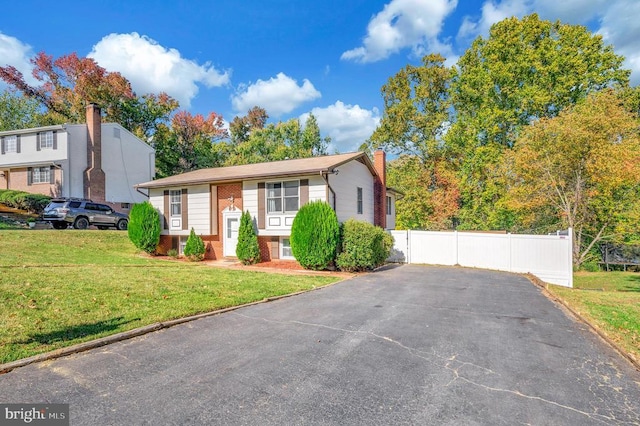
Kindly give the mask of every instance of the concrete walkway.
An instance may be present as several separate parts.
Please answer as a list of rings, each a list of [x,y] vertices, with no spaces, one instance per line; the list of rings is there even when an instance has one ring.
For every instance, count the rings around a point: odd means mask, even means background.
[[[0,377],[0,402],[70,403],[71,425],[208,424],[302,425],[307,424],[364,425],[438,424],[544,425],[640,424],[640,373],[585,326],[565,314],[524,277],[499,272],[443,267],[403,266],[357,277],[324,289],[199,320],[73,356],[20,368]]]

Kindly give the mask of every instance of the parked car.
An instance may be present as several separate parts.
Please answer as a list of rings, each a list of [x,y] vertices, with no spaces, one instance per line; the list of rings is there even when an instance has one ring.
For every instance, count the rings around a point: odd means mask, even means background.
[[[128,216],[124,214],[114,211],[110,206],[103,204],[95,203],[88,199],[68,198],[57,198],[51,200],[49,204],[45,207],[43,215],[44,220],[50,222],[55,229],[64,229],[70,226],[76,229],[87,229],[90,225],[94,225],[101,229],[106,229],[110,227],[114,227],[119,230],[126,230],[128,226]]]

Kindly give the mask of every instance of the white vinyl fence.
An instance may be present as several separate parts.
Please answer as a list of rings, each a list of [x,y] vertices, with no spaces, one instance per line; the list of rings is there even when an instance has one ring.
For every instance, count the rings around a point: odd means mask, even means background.
[[[520,273],[531,273],[545,282],[573,288],[572,241],[572,232],[570,228],[566,235],[530,235],[463,232],[403,231],[390,231],[395,241],[391,256],[388,260],[394,262],[421,264],[455,265]]]

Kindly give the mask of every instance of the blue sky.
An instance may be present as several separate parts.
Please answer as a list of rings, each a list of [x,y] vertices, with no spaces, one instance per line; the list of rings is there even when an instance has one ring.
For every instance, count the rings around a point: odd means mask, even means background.
[[[10,64],[30,76],[29,59],[41,50],[56,57],[73,52],[92,57],[107,70],[120,72],[129,79],[138,94],[165,91],[180,101],[182,109],[204,114],[214,110],[229,121],[256,105],[266,108],[272,122],[298,117],[303,120],[310,111],[316,116],[323,135],[333,138],[331,150],[346,152],[354,150],[371,135],[382,115],[383,105],[380,89],[386,80],[407,64],[418,64],[423,54],[440,52],[452,65],[478,35],[487,36],[490,25],[505,18],[537,12],[542,18],[587,26],[592,32],[601,34],[617,53],[627,57],[625,67],[632,70],[632,84],[640,82],[640,0],[342,0],[307,1],[281,0],[207,1],[97,0],[92,2],[24,0],[4,3],[0,32],[0,65]]]

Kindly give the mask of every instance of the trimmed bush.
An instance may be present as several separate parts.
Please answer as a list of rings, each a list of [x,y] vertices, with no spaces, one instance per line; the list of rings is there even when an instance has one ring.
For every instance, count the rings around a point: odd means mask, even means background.
[[[160,216],[157,210],[152,206],[150,202],[146,201],[142,203],[134,204],[131,209],[129,216],[128,231],[129,238],[137,248],[150,254],[154,254],[160,239]]]
[[[320,270],[325,269],[334,262],[340,238],[340,228],[335,211],[324,201],[313,201],[302,206],[295,217],[292,225],[290,241],[293,254],[297,261],[306,269]]]
[[[249,211],[244,211],[241,217],[238,233],[238,240],[236,248],[236,255],[243,265],[248,265],[258,263],[261,261],[261,256],[257,236],[253,224],[252,218]]]
[[[0,190],[0,203],[10,207],[27,211],[31,213],[38,214],[42,213],[44,209],[50,201],[51,197],[41,194],[28,193],[28,192],[12,190]]]
[[[192,228],[184,249],[184,255],[191,261],[202,261],[204,258],[205,250],[205,246],[203,241],[201,237],[196,234],[193,228]]]
[[[366,222],[350,219],[342,225],[342,236],[341,251],[337,258],[337,266],[342,270],[352,272],[371,270],[385,263],[393,246],[393,237],[381,228]]]

